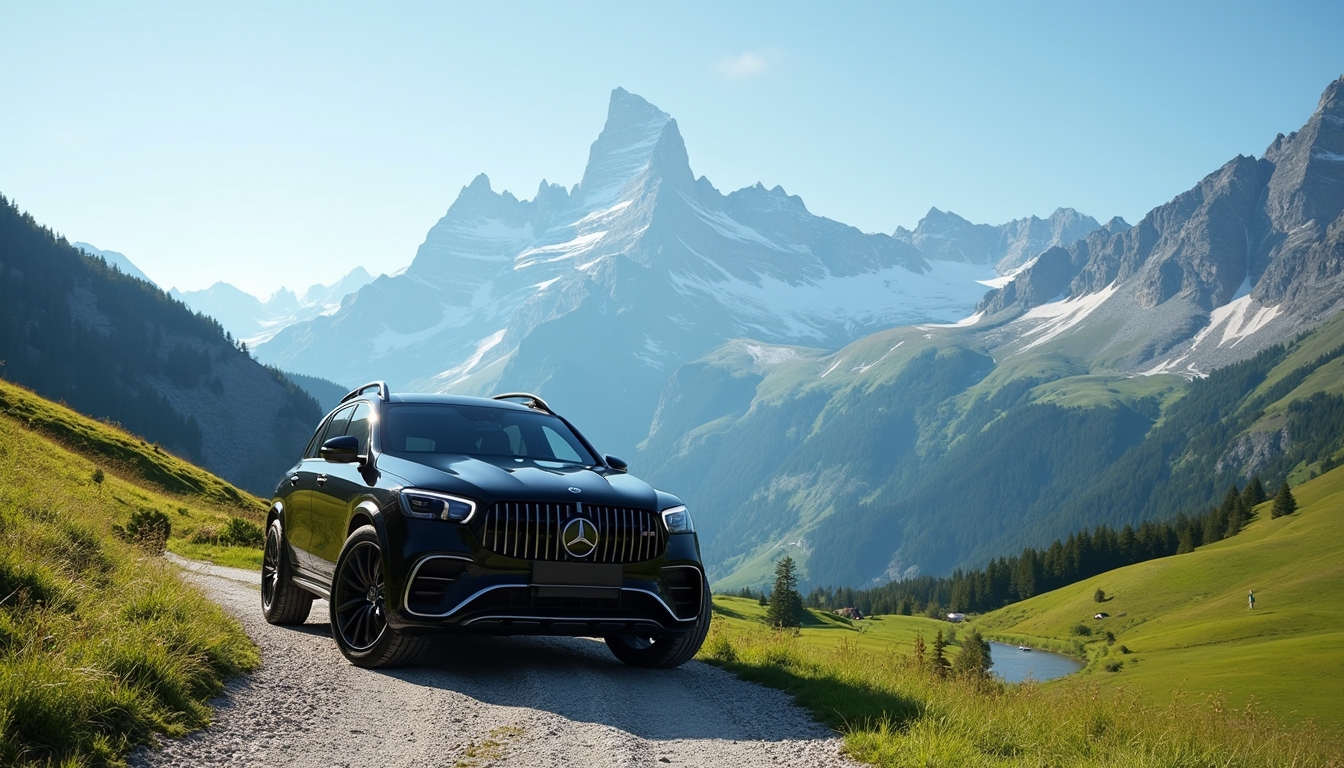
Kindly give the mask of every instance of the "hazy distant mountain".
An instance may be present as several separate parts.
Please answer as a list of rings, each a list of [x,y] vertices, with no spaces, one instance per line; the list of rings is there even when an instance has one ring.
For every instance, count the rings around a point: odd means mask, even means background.
[[[674,372],[663,393],[648,441],[634,460],[645,476],[679,492],[694,509],[711,574],[724,587],[766,583],[780,553],[793,554],[813,584],[861,584],[924,573],[943,574],[1104,522],[1116,527],[1203,509],[1259,471],[1272,486],[1291,472],[1319,471],[1344,455],[1344,249],[1344,81],[1343,77],[1328,87],[1317,110],[1300,131],[1275,139],[1261,159],[1238,157],[1132,227],[1116,219],[1071,244],[1050,248],[984,300],[976,314],[956,326],[917,325],[881,331],[834,351],[734,340]],[[943,229],[969,243],[964,227],[944,216]],[[988,263],[993,250],[959,252]]]
[[[111,251],[101,250],[87,243],[77,242],[72,245],[90,255],[103,258],[109,266],[115,267],[124,274],[143,280],[153,285],[158,286],[122,253]]]
[[[941,211],[934,206],[918,223],[914,231],[898,227],[892,237],[915,246],[926,258],[963,261],[993,265],[1000,276],[1010,274],[1034,257],[1052,247],[1070,244],[1100,227],[1097,221],[1070,208],[1059,208],[1045,220],[1034,216],[1014,220],[1001,225],[973,224],[954,213]]]
[[[148,282],[131,276],[128,269],[77,250],[0,196],[0,344],[0,375],[95,418],[107,419],[255,493],[266,495],[302,448],[321,415],[316,401],[279,373],[266,368],[230,344],[216,321],[195,313]]]
[[[336,311],[344,297],[373,281],[373,277],[362,267],[358,267],[330,286],[314,284],[299,295],[284,287],[264,301],[225,282],[217,282],[207,289],[195,291],[183,291],[173,288],[168,293],[198,311],[216,319],[235,337],[253,347],[271,338],[286,326]]]
[[[676,367],[739,335],[773,342],[835,347],[892,324],[952,321],[969,314],[994,272],[991,263],[926,258],[916,247],[885,234],[870,234],[809,212],[800,198],[759,184],[724,195],[704,177],[694,178],[676,121],[640,97],[617,88],[612,94],[606,125],[594,143],[581,181],[570,189],[543,181],[531,201],[493,190],[483,174],[466,187],[429,234],[406,272],[365,285],[334,313],[290,326],[257,349],[259,358],[285,368],[347,382],[384,378],[403,388],[466,392],[524,389],[547,396],[612,451],[627,451],[646,435],[663,383]]]

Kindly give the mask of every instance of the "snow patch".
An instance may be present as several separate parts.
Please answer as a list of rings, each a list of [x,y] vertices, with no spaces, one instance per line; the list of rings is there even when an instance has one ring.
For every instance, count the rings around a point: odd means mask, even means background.
[[[1344,153],[1336,153],[1318,149],[1312,152],[1312,158],[1324,160],[1330,162],[1337,162],[1344,163]]]
[[[752,331],[774,337],[826,339],[826,328],[860,324],[896,326],[919,322],[938,315],[956,317],[971,310],[984,293],[976,282],[990,268],[961,262],[930,261],[931,270],[919,274],[899,265],[847,277],[829,275],[798,284],[760,275],[753,282],[725,273],[714,261],[687,247],[717,274],[712,278],[689,274],[672,274],[671,281],[683,295],[705,296],[733,309],[748,321]]]
[[[1040,256],[1032,257],[1032,258],[1003,275],[992,279],[982,280],[976,282],[993,289],[1001,289],[1010,283],[1026,270],[1033,266],[1037,261]]]
[[[775,365],[797,358],[797,352],[793,348],[755,344],[747,344],[743,347],[751,356],[756,365]]]
[[[984,316],[983,310],[956,322],[948,324],[930,324],[918,326],[919,330],[926,330],[934,328],[956,328],[973,326]],[[983,284],[984,281],[976,281]]]
[[[1024,351],[1041,345],[1057,337],[1066,331],[1076,326],[1108,300],[1117,291],[1117,283],[1113,283],[1095,293],[1040,305],[1031,310],[1013,323],[1024,322],[1030,320],[1043,320],[1038,326],[1024,333],[1022,337],[1040,336],[1018,351]]]
[[[605,230],[580,235],[571,240],[561,243],[536,247],[525,250],[516,256],[513,269],[516,271],[539,264],[552,263],[575,257],[592,249],[607,234]]]
[[[1210,323],[1196,335],[1191,345],[1192,352],[1220,327],[1224,330],[1217,346],[1221,347],[1230,343],[1234,347],[1246,338],[1261,330],[1271,321],[1281,314],[1280,306],[1268,307],[1260,307],[1251,314],[1253,300],[1248,294],[1210,312]]]
[[[433,378],[437,381],[445,381],[444,386],[451,386],[461,381],[478,365],[485,355],[489,351],[500,343],[505,335],[506,329],[501,329],[479,341],[472,355],[467,358],[462,364],[446,370],[438,374]]]

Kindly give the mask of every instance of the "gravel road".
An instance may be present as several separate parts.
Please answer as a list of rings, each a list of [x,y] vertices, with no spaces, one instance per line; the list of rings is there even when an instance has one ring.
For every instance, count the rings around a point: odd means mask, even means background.
[[[483,768],[487,766],[653,766],[672,765],[741,768],[760,766],[857,766],[840,755],[840,741],[782,693],[745,682],[711,666],[694,661],[676,670],[642,670],[622,666],[598,640],[559,638],[458,638],[437,640],[415,666],[382,672],[361,669],[348,664],[331,641],[326,602],[316,601],[309,622],[301,627],[272,627],[261,618],[257,577],[253,572],[180,561],[192,581],[239,619],[262,651],[262,667],[234,684],[217,700],[214,725],[178,741],[166,740],[159,749],[142,748],[130,757],[131,766],[283,766],[287,768],[342,766]]]

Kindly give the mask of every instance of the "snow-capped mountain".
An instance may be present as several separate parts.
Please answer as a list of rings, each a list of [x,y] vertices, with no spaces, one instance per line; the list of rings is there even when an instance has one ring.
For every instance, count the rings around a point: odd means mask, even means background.
[[[1052,247],[1068,245],[1100,227],[1096,220],[1071,208],[1059,208],[1046,219],[1033,216],[1013,220],[1000,225],[974,224],[952,212],[945,212],[933,207],[912,231],[899,226],[892,235],[897,239],[915,246],[926,258],[965,261],[978,264],[992,264],[999,276],[1011,275],[1031,259]]]
[[[300,295],[284,287],[264,301],[226,282],[217,282],[207,289],[195,291],[170,290],[169,294],[197,311],[217,319],[225,329],[252,347],[264,342],[289,325],[337,311],[344,297],[373,281],[373,277],[362,267],[358,267],[331,285],[314,284]]]
[[[1306,126],[1287,136],[1279,135],[1260,158],[1238,156],[1168,203],[1151,210],[1134,228],[1110,223],[1077,242],[1047,251],[977,306],[979,328],[988,329],[987,342],[1008,354],[1045,345],[1085,345],[1088,360],[1114,370],[1200,375],[1315,326],[1344,308],[1344,77],[1330,84]]]
[[[580,182],[570,189],[543,181],[531,201],[493,190],[486,175],[476,177],[428,234],[407,271],[364,286],[334,313],[290,326],[256,349],[260,360],[342,382],[387,379],[396,387],[463,393],[525,388],[553,400],[611,450],[628,450],[646,435],[659,393],[670,371],[733,337],[747,336],[769,342],[835,347],[882,328],[910,323],[951,321],[969,314],[995,274],[991,262],[926,258],[915,246],[886,234],[870,234],[809,212],[799,197],[758,185],[724,195],[703,177],[694,178],[676,120],[638,96],[617,88]]]

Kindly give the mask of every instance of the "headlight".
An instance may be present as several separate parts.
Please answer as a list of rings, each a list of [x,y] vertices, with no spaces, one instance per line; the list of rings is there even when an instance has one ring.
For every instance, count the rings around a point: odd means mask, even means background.
[[[477,506],[475,501],[437,492],[414,489],[406,489],[401,492],[400,497],[401,508],[404,515],[415,518],[444,520],[456,522],[468,522],[473,515]]]
[[[669,533],[673,534],[694,532],[694,526],[686,506],[681,505],[661,511],[662,517]]]

